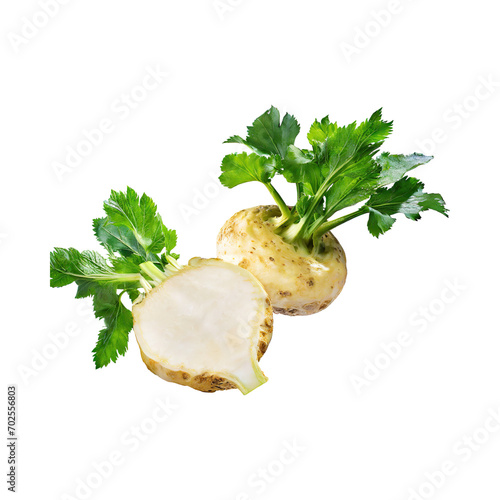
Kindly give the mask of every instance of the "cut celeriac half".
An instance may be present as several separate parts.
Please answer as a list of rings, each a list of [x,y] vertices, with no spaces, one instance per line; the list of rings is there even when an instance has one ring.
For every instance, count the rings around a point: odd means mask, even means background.
[[[235,388],[246,394],[267,381],[257,362],[267,348],[272,332],[272,308],[267,294],[262,286],[250,272],[219,260],[195,258],[136,301],[133,306],[134,330],[144,362],[151,371],[163,379],[207,392]]]
[[[258,364],[270,341],[273,327],[272,306],[267,293],[261,284],[249,271],[218,259],[192,258],[187,265],[179,264],[179,255],[173,251],[177,242],[177,232],[166,227],[152,199],[145,194],[140,196],[130,187],[124,192],[112,191],[109,199],[104,202],[105,217],[93,220],[94,234],[106,251],[106,256],[92,250],[80,251],[74,248],[55,248],[50,256],[51,287],[58,288],[73,284],[77,286],[76,298],[91,297],[95,316],[103,322],[93,354],[96,369],[117,361],[128,349],[129,333],[134,329],[143,360],[151,371],[163,379],[206,392],[236,388],[245,394],[267,381]]]

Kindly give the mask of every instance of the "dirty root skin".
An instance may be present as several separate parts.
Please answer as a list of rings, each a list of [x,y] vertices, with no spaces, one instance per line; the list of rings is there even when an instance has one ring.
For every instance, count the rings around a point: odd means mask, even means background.
[[[257,206],[237,213],[226,222],[220,231],[217,241],[217,256],[225,261],[247,269],[259,279],[269,295],[275,313],[290,315],[309,315],[325,309],[339,294],[344,286],[347,274],[345,253],[337,239],[329,232],[322,237],[325,249],[316,259],[309,255],[300,253],[291,245],[287,243],[273,231],[275,218],[280,216],[280,209],[275,206]]]

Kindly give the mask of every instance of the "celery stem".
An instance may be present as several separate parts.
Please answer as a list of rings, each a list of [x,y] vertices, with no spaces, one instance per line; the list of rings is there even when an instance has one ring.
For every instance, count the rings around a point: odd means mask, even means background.
[[[364,206],[352,213],[338,218],[331,221],[327,221],[320,225],[314,232],[313,237],[317,242],[322,235],[344,223],[368,212],[368,207]]]
[[[165,279],[166,275],[155,266],[155,264],[150,261],[140,264],[141,270],[157,285],[161,284]]]
[[[280,209],[281,212],[283,216],[287,219],[289,219],[291,215],[290,209],[288,207],[285,202],[274,187],[269,181],[268,183],[264,183],[267,188]]]
[[[152,289],[152,287],[150,283],[142,276],[141,276],[139,281],[142,287],[145,291],[147,293],[149,293]]]
[[[166,255],[166,259],[171,266],[173,266],[176,270],[180,270],[181,268],[182,267],[178,264],[177,260],[170,255]]]
[[[302,219],[298,222],[290,225],[278,233],[286,242],[290,243],[294,242],[299,238],[304,225],[304,219]]]

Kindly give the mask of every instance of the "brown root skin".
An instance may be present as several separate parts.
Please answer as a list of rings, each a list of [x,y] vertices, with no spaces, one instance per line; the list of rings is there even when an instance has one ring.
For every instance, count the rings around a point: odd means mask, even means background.
[[[274,232],[273,220],[281,215],[277,206],[257,206],[237,213],[226,222],[220,231],[217,240],[217,257],[249,270],[262,284],[269,295],[275,313],[290,315],[308,315],[316,313],[328,307],[339,294],[344,286],[347,274],[345,253],[337,239],[329,232],[324,235],[321,240],[324,246],[324,252],[314,257],[304,252],[299,252]]]
[[[235,389],[236,385],[230,380],[218,374],[206,373],[192,373],[189,369],[176,371],[169,369],[150,357],[144,352],[139,344],[142,359],[149,370],[156,375],[166,381],[176,383],[180,385],[188,386],[198,391],[211,393],[221,390]],[[257,355],[259,360],[266,351],[272,336],[273,324],[273,312],[270,304],[266,311],[266,318],[264,322],[261,326]]]

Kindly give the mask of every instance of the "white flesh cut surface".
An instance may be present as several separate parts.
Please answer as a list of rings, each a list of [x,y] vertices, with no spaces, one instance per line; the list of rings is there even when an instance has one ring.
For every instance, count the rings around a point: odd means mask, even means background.
[[[156,287],[133,307],[134,329],[140,347],[144,355],[167,370],[186,373],[190,376],[220,377],[231,382],[246,394],[267,380],[257,363],[261,326],[266,321],[268,297],[260,283],[247,271],[215,259],[192,259],[189,265]]]

